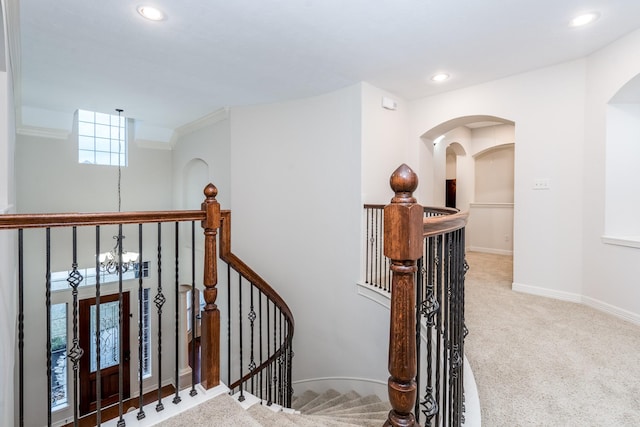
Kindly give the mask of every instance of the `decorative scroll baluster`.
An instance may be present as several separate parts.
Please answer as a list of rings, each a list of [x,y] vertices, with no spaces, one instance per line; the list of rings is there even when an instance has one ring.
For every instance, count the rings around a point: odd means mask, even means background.
[[[391,176],[390,183],[395,195],[384,210],[384,253],[391,261],[390,269],[392,273],[389,354],[389,368],[390,376],[388,382],[389,399],[392,407],[385,425],[392,426],[417,426],[412,410],[416,399],[416,382],[415,307],[415,283],[416,261],[422,256],[423,226],[423,210],[412,195],[418,184],[417,175],[407,166],[403,164]]]
[[[217,230],[220,226],[221,217],[219,204],[215,198],[218,191],[213,184],[208,184],[204,191],[206,198],[201,208],[206,212],[206,219],[202,222],[205,238],[204,247],[205,251],[204,272],[204,298],[206,304],[201,319],[201,353],[202,367],[201,382],[204,388],[209,389],[219,385],[220,379],[219,367],[220,359],[220,313],[216,304],[217,294],[217,259],[216,242]]]
[[[139,410],[137,415],[137,419],[140,420],[146,417],[144,410],[143,375],[143,344],[144,340],[143,323],[143,272],[142,267],[143,263],[142,224],[138,224],[138,242],[139,246],[138,250],[139,254],[138,263],[138,363],[139,385]]]
[[[155,408],[157,412],[161,411],[165,408],[162,402],[162,322],[162,310],[163,306],[166,301],[166,298],[163,293],[162,284],[162,262],[161,251],[162,247],[161,242],[161,223],[157,223],[157,263],[158,265],[157,270],[158,276],[157,289],[157,293],[154,299],[154,302],[157,310],[158,320],[158,344],[157,348],[158,364],[158,392],[157,403]]]
[[[252,372],[256,369],[256,365],[254,355],[255,326],[254,324],[257,317],[255,310],[254,303],[254,286],[251,282],[250,293],[250,310],[248,316],[250,323],[250,362],[248,366],[248,371]],[[253,375],[251,378],[251,393],[255,395],[255,379]]]
[[[73,367],[73,386],[74,402],[78,402],[78,389],[79,367],[78,363],[84,352],[79,346],[78,327],[78,288],[83,280],[83,277],[77,269],[77,228],[73,226],[72,233],[73,233],[72,240],[72,270],[69,275],[67,281],[72,289],[72,303],[73,307],[72,320],[72,335],[73,333],[72,346],[67,357],[72,361]],[[78,426],[78,405],[74,403],[74,427]]]
[[[175,395],[171,403],[177,404],[181,402],[181,398],[179,395],[180,386],[179,381],[179,350],[180,346],[179,313],[179,223],[176,221],[175,226],[174,238],[175,244],[175,279],[174,288],[175,310],[175,385]]]
[[[196,310],[199,309],[199,302],[196,297],[195,272],[195,223],[191,222],[191,246],[192,250],[191,257],[192,279],[191,288],[191,296],[192,300],[191,305],[192,308],[191,313],[192,337],[191,345],[192,387],[191,385],[190,396],[192,397],[198,394],[195,386],[197,382],[197,376],[195,359],[196,355]]]
[[[434,329],[435,325],[434,317],[438,314],[440,306],[434,293],[434,280],[436,257],[434,246],[433,238],[428,238],[425,244],[425,259],[427,260],[426,279],[426,296],[420,305],[420,312],[425,318],[425,322],[427,329],[427,382],[424,399],[420,404],[424,408],[422,412],[425,416],[425,427],[432,427],[433,417],[439,412],[438,403],[435,396],[433,380],[434,374],[434,370],[438,363],[439,357],[437,354],[434,362],[433,345],[434,334],[437,341],[438,338],[438,330]]]

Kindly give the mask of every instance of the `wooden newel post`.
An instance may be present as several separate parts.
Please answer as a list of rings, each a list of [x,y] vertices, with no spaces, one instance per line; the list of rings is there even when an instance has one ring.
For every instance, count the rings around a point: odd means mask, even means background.
[[[418,185],[417,175],[404,163],[391,175],[390,184],[395,194],[390,203],[384,209],[384,254],[391,260],[392,285],[390,321],[388,394],[392,409],[384,426],[418,426],[412,411],[415,404],[417,393],[415,380],[417,368],[417,361],[415,335],[415,281],[414,276],[417,269],[417,260],[422,256],[423,236],[423,209],[412,195]]]
[[[203,283],[205,288],[203,293],[206,304],[201,316],[201,385],[207,390],[220,384],[220,313],[216,304],[217,294],[217,243],[216,238],[221,219],[220,206],[215,198],[218,192],[217,188],[211,183],[204,188],[205,199],[201,207],[206,213],[206,218],[202,223],[205,238],[204,243],[204,274]]]

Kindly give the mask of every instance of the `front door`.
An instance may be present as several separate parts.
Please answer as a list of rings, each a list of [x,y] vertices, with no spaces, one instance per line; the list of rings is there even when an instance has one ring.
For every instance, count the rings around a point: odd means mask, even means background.
[[[98,328],[96,322],[96,303],[95,298],[81,300],[79,304],[79,319],[80,329],[79,333],[80,347],[85,351],[80,361],[80,402],[79,407],[81,416],[96,410],[97,392],[96,387],[97,379],[97,351],[96,336],[99,328],[100,334],[100,362],[101,408],[118,402],[120,390],[119,383],[120,367],[122,358],[123,393],[122,399],[130,398],[129,381],[129,361],[130,357],[129,340],[129,292],[123,292],[122,297],[122,312],[123,328],[120,332],[119,305],[118,294],[102,296],[100,302],[100,324]]]

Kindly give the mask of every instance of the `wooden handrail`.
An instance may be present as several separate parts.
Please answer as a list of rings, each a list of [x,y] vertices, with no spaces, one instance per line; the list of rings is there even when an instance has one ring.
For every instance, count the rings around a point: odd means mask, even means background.
[[[424,228],[423,237],[429,237],[454,231],[465,227],[468,221],[469,213],[467,212],[462,212],[454,214],[424,218],[423,220]]]
[[[8,214],[0,215],[0,229],[15,229],[80,226],[88,226],[149,223],[192,221],[203,221],[206,217],[206,213],[201,210],[185,210],[181,211],[158,211],[124,212],[78,213],[53,213],[31,214]]]
[[[438,213],[444,215],[448,215],[455,214],[459,212],[459,210],[455,208],[443,207],[422,206],[425,213]],[[383,209],[387,205],[381,204],[364,204],[363,207],[365,209]]]

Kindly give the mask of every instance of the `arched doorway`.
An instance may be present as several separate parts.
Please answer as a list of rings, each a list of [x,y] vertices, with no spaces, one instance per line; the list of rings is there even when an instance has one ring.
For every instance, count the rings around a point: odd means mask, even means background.
[[[484,115],[475,115],[456,118],[442,123],[423,134],[422,139],[433,143],[434,202],[436,206],[454,206],[451,199],[455,197],[455,207],[461,210],[471,212],[467,230],[467,250],[505,255],[512,255],[514,235],[513,213],[514,207],[514,189],[515,123],[507,119]],[[447,197],[453,179],[455,179],[455,196],[451,194]]]

